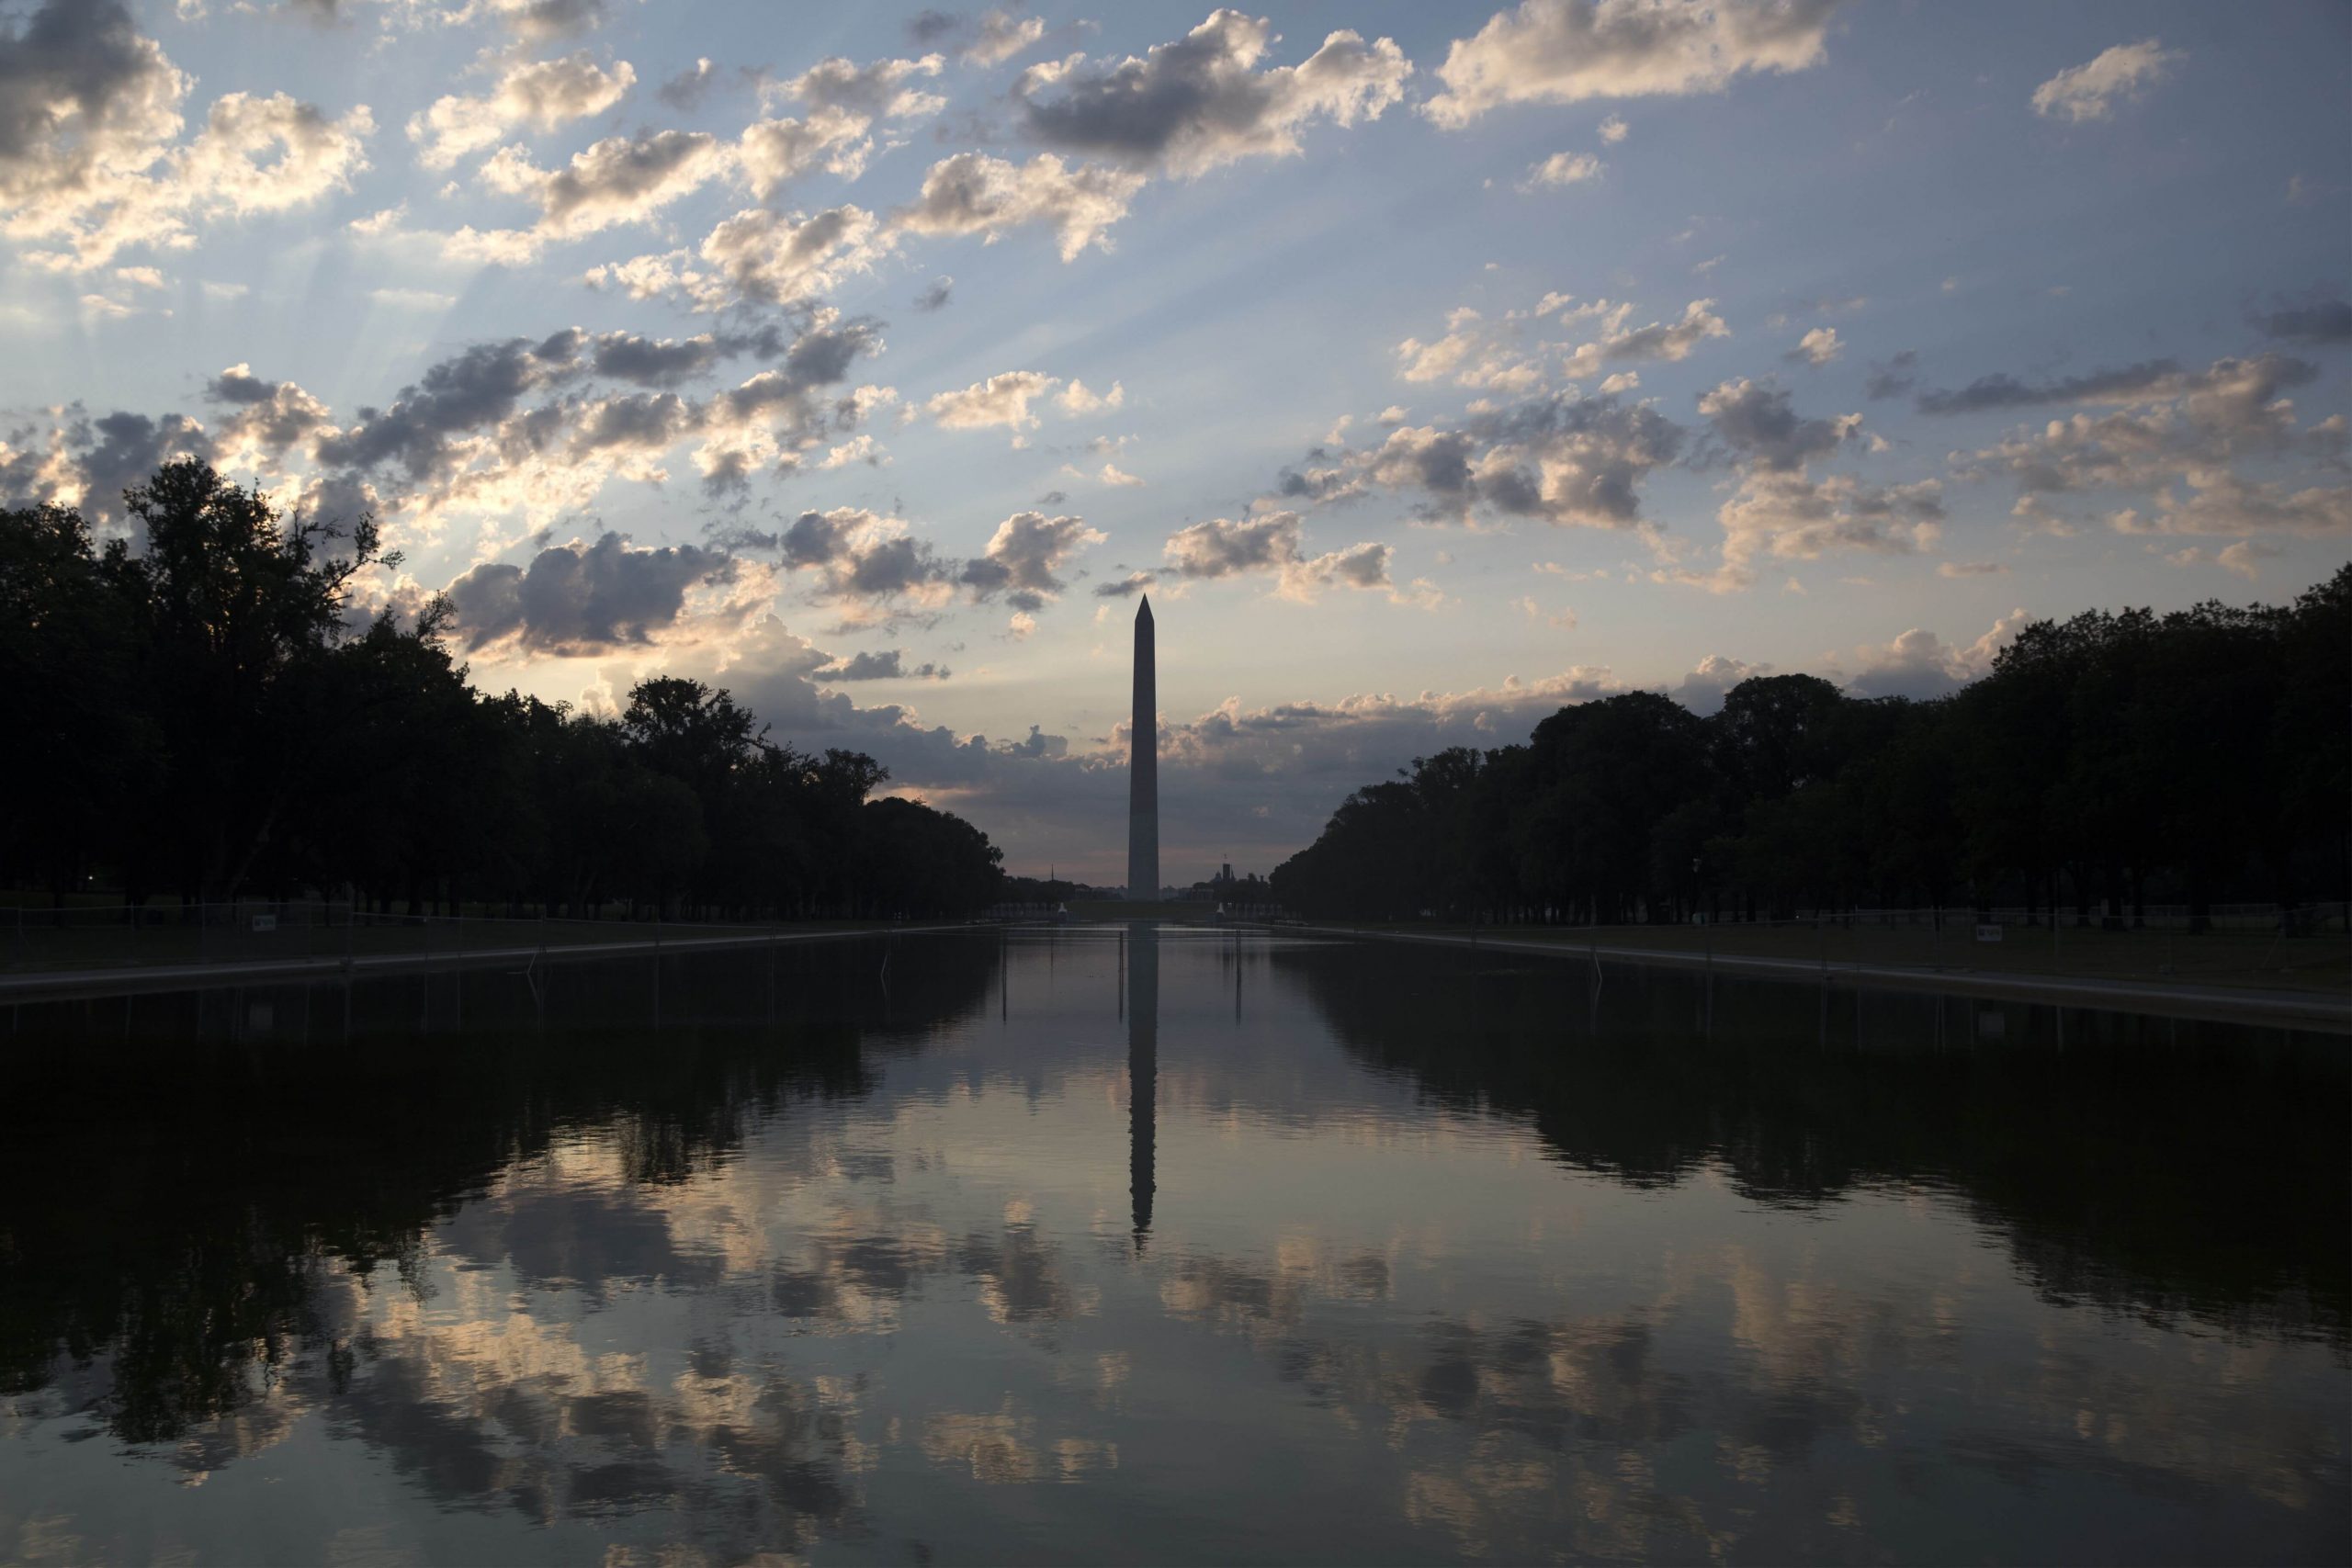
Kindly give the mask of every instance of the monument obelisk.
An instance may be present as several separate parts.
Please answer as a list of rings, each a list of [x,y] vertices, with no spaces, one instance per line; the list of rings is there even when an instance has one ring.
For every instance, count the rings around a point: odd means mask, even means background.
[[[1127,896],[1130,900],[1152,902],[1159,897],[1157,776],[1157,722],[1154,621],[1147,595],[1143,599],[1135,621]]]

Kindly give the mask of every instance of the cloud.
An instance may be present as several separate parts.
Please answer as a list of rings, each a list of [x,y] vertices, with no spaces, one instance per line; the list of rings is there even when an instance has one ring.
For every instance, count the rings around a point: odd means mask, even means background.
[[[1976,577],[2007,575],[2011,570],[2007,565],[1996,562],[1964,562],[1946,561],[1938,566],[1938,576],[1955,580]]]
[[[973,37],[959,48],[959,55],[969,62],[983,67],[997,65],[1034,47],[1043,37],[1046,27],[1042,17],[1015,17],[1001,8],[983,12],[976,25]]]
[[[1959,390],[1935,390],[1920,393],[1916,402],[1920,412],[1932,414],[1953,414],[2057,402],[2127,403],[2180,396],[2199,387],[2199,377],[2183,371],[2176,360],[2160,359],[2040,383],[2028,383],[2004,372],[1984,376]],[[2298,384],[2316,377],[2316,367],[2301,361],[2267,356],[2279,367],[2277,377],[2279,385]],[[2235,360],[2217,363],[2234,366]]]
[[[1962,397],[1993,385],[2002,401],[2068,400],[2107,406],[2105,412],[2078,412],[2051,420],[1962,458],[1956,471],[1965,479],[2008,475],[2027,500],[2053,493],[2116,490],[2146,494],[2148,510],[2130,506],[2110,515],[2109,527],[2127,534],[2250,535],[2278,533],[2329,537],[2352,532],[2352,487],[2247,478],[2236,467],[2245,460],[2308,457],[2339,473],[2345,459],[2346,432],[2342,414],[2299,427],[2294,403],[2281,392],[2317,378],[2316,366],[2274,354],[2217,360],[2201,371],[2185,371],[2165,361],[2023,389],[2007,378],[1986,378]]]
[[[1069,167],[1058,157],[1044,153],[1021,165],[978,152],[963,152],[936,163],[928,171],[915,201],[890,215],[894,230],[923,234],[983,235],[991,243],[1012,229],[1030,223],[1048,224],[1056,231],[1062,261],[1071,261],[1090,245],[1110,249],[1104,231],[1126,215],[1129,206],[1146,176],[1095,164]]]
[[[454,441],[458,436],[495,424],[513,414],[525,393],[572,378],[578,372],[582,333],[568,330],[536,343],[522,338],[476,344],[429,367],[419,381],[404,388],[388,410],[361,409],[352,428],[320,442],[316,456],[329,466],[362,470],[397,461],[413,481],[446,477],[461,460]]]
[[[1530,166],[1518,186],[1523,194],[1543,188],[1556,188],[1597,179],[1604,171],[1605,165],[1592,154],[1558,152]]]
[[[1421,112],[1440,126],[1457,130],[1499,106],[1532,103],[1566,103],[1599,97],[1677,96],[1720,91],[1743,73],[1805,70],[1823,58],[1825,36],[1839,0],[1759,0],[1756,4],[1694,6],[1647,3],[1644,0],[1526,0],[1515,9],[1497,14],[1472,38],[1453,40],[1437,73],[1445,89],[1422,104]]]
[[[1105,463],[1098,476],[1102,482],[1110,486],[1126,488],[1142,488],[1146,482],[1139,478],[1118,468],[1115,465]]]
[[[1577,347],[1568,357],[1563,368],[1567,376],[1580,378],[1595,375],[1606,365],[1632,361],[1680,362],[1702,341],[1731,335],[1726,323],[1713,311],[1713,299],[1690,300],[1679,321],[1627,330],[1623,325],[1630,308],[1598,306],[1608,312],[1602,317],[1606,336]]]
[[[692,546],[638,548],[615,533],[607,533],[592,545],[575,541],[541,550],[526,568],[499,563],[479,564],[450,583],[445,591],[455,613],[453,629],[467,651],[512,647],[533,652],[561,655],[594,654],[648,643],[678,621],[691,588],[731,582],[741,568],[735,558]]]
[[[1074,416],[1121,407],[1125,397],[1123,385],[1115,381],[1108,393],[1099,394],[1085,387],[1084,382],[1073,379],[1054,400],[1057,407],[1066,414]]]
[[[1865,384],[1865,396],[1874,400],[1904,396],[1916,387],[1917,352],[1905,348],[1883,362],[1872,362]]]
[[[2301,307],[2285,308],[2254,317],[2254,323],[2272,339],[2322,345],[2352,343],[2352,304],[2337,299]]]
[[[832,683],[876,680],[948,680],[952,673],[948,667],[931,661],[914,667],[905,663],[903,651],[896,648],[874,652],[862,651],[846,659],[837,660],[810,672],[815,681]]]
[[[862,173],[873,144],[866,134],[871,119],[838,107],[821,107],[804,118],[780,118],[757,121],[742,130],[736,146],[737,167],[754,196],[763,200],[786,183],[820,167],[843,178],[854,179]]]
[[[1475,309],[1461,307],[1448,313],[1446,335],[1430,342],[1409,337],[1397,345],[1398,377],[1417,383],[1450,378],[1457,385],[1511,393],[1527,392],[1542,383],[1543,372],[1537,356],[1526,348],[1519,312],[1509,312],[1501,321],[1489,321]]]
[[[1918,628],[1907,630],[1883,645],[1866,645],[1854,650],[1857,671],[1843,682],[1849,691],[1860,697],[1904,696],[1920,700],[1942,696],[1989,671],[1995,658],[2032,618],[2022,608],[1998,619],[1987,632],[1964,648],[1944,643],[1934,632]]]
[[[1774,667],[1769,663],[1751,663],[1724,655],[1713,654],[1704,657],[1670,694],[1689,710],[1704,717],[1719,711],[1729,691],[1746,680],[1773,674]]]
[[[1372,451],[1350,456],[1341,468],[1390,490],[1419,490],[1430,498],[1421,513],[1425,521],[1475,522],[1478,514],[1533,517],[1555,524],[1615,528],[1632,527],[1641,520],[1640,487],[1648,475],[1677,458],[1685,436],[1684,429],[1649,407],[1623,405],[1614,396],[1587,398],[1556,391],[1474,414],[1457,426],[1399,426]]]
[[[938,76],[945,62],[941,55],[928,54],[917,59],[881,59],[861,66],[842,57],[831,57],[781,85],[781,92],[813,106],[834,108],[866,118],[910,118],[935,113],[945,105],[944,99],[910,85],[916,79]]]
[[[516,64],[505,73],[490,94],[473,97],[445,96],[407,121],[407,135],[419,148],[419,163],[427,169],[446,170],[469,154],[492,147],[511,130],[524,126],[549,132],[571,121],[599,114],[619,104],[635,83],[635,69],[625,60],[605,71],[584,51],[559,59]]]
[[[51,0],[17,28],[0,20],[0,234],[11,239],[61,242],[65,249],[26,252],[33,265],[62,271],[107,267],[125,248],[187,249],[197,242],[191,225],[213,219],[283,211],[316,201],[368,167],[364,144],[376,127],[363,105],[338,120],[286,95],[226,94],[213,103],[198,135],[182,143],[182,107],[192,83],[114,0]]]
[[[552,240],[575,237],[621,224],[645,221],[666,206],[726,173],[732,164],[729,150],[707,133],[670,130],[601,140],[572,157],[565,167],[551,172],[539,170],[515,147],[503,148],[482,166],[481,179],[496,190],[532,197],[543,209],[540,222],[521,241],[534,247]]]
[[[1630,130],[1628,124],[1620,116],[1611,115],[1603,119],[1596,129],[1598,136],[1604,144],[1614,145],[1623,142],[1628,137]]]
[[[1654,581],[1681,583],[1721,594],[1754,587],[1761,559],[1804,560],[1851,551],[1903,555],[1930,548],[1938,542],[1944,513],[1939,480],[1880,485],[1849,475],[1812,476],[1809,465],[1832,454],[1860,433],[1860,414],[1809,419],[1797,413],[1786,390],[1744,379],[1723,382],[1698,400],[1717,438],[1738,457],[1740,484],[1717,510],[1724,537],[1717,569],[1702,572],[1685,564],[1685,549],[1654,539],[1661,563],[1651,574]]]
[[[1085,547],[1103,541],[1106,536],[1072,514],[1049,517],[1033,510],[1013,514],[1001,523],[981,557],[966,563],[958,580],[983,602],[1003,592],[1016,610],[1032,613],[1066,588],[1058,574]]]
[[[2135,99],[2164,80],[2188,55],[2163,50],[2157,38],[2150,38],[2135,43],[2111,47],[2086,63],[2063,70],[2036,88],[2030,101],[2041,117],[2077,123],[2109,118],[2119,103]]]
[[[1699,411],[1711,421],[1717,435],[1757,467],[1781,473],[1801,468],[1810,460],[1827,455],[1860,433],[1861,415],[1849,414],[1826,420],[1799,417],[1788,390],[1743,379],[1722,383],[1699,398]]]
[[[955,279],[950,276],[943,275],[934,278],[912,301],[912,308],[921,312],[933,312],[944,308],[951,300]]]
[[[1092,591],[1093,597],[1107,599],[1131,597],[1155,585],[1158,580],[1157,573],[1139,570],[1119,579],[1098,583]]]
[[[1107,158],[1128,166],[1189,178],[1247,157],[1298,153],[1297,133],[1317,119],[1346,126],[1378,117],[1400,99],[1411,66],[1393,40],[1384,38],[1369,45],[1353,31],[1333,31],[1311,58],[1297,66],[1256,69],[1273,38],[1268,21],[1227,9],[1216,11],[1182,40],[1153,46],[1144,57],[1090,65],[1081,55],[1023,72],[1013,87],[1022,132],[1043,145]]]
[[[715,84],[717,75],[713,63],[707,57],[698,57],[694,65],[674,74],[661,84],[656,94],[663,103],[683,112],[696,108]]]
[[[1816,327],[1804,333],[1796,347],[1782,357],[1792,362],[1802,362],[1816,367],[1828,364],[1839,356],[1845,346],[1833,327]]]
[[[616,287],[636,299],[673,296],[697,308],[716,311],[742,304],[802,305],[833,289],[844,277],[868,270],[891,251],[896,241],[867,210],[847,204],[813,214],[752,209],[742,210],[716,225],[693,255],[681,250],[591,268],[584,276],[594,287]]]
[[[1013,446],[1025,445],[1024,430],[1035,427],[1038,419],[1030,412],[1030,404],[1061,384],[1059,378],[1031,371],[1012,371],[996,375],[963,389],[935,394],[922,407],[943,429],[1004,428],[1013,433]]]
[[[773,550],[786,573],[808,572],[817,579],[819,595],[869,619],[907,609],[937,610],[963,588],[975,604],[1003,598],[1017,613],[1033,614],[1058,596],[1067,586],[1061,575],[1080,552],[1105,538],[1078,517],[1023,511],[1001,521],[980,557],[959,560],[942,556],[930,545],[910,536],[904,523],[857,507],[806,512],[778,534],[739,533],[729,541],[738,547]]]
[[[1388,570],[1391,549],[1385,544],[1361,542],[1343,550],[1309,557],[1303,547],[1301,520],[1296,513],[1275,512],[1237,521],[1217,518],[1182,527],[1168,539],[1164,551],[1167,575],[1192,580],[1216,580],[1262,573],[1274,575],[1279,595],[1309,603],[1319,589],[1331,586],[1389,591],[1392,598],[1398,598]],[[1128,581],[1143,587],[1141,573]]]
[[[596,374],[646,387],[672,388],[710,371],[720,360],[751,346],[749,340],[739,338],[721,339],[708,333],[684,339],[653,339],[621,330],[597,334],[592,341],[591,366]]]

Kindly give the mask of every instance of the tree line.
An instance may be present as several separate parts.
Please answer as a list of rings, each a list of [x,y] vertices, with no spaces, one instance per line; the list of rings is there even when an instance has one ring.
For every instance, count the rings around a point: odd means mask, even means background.
[[[2023,906],[2030,919],[2137,925],[2150,902],[2187,904],[2192,929],[2205,929],[2214,902],[2340,899],[2352,893],[2352,565],[2286,605],[2096,612],[2028,625],[1979,679],[1935,701],[1852,697],[1813,675],[1751,677],[1706,718],[1656,693],[1632,693],[1558,710],[1519,746],[1450,749],[1349,795],[1316,840],[1272,873],[1273,890],[1289,909],[1323,917],[1616,923],[1788,917],[1804,908]]]
[[[0,885],[48,889],[53,898],[98,884],[136,906],[161,893],[194,902],[314,894],[412,913],[483,904],[582,916],[608,909],[673,918],[876,918],[965,916],[996,898],[1002,852],[971,824],[915,801],[875,795],[888,771],[862,752],[780,746],[729,693],[674,676],[639,682],[616,716],[474,688],[447,643],[450,607],[435,600],[404,627],[388,615],[355,628],[352,592],[361,572],[400,564],[368,517],[351,525],[282,515],[261,491],[235,486],[202,462],[180,461],[124,493],[145,540],[97,545],[78,511],[51,504],[0,511],[0,725],[24,745],[0,776]]]

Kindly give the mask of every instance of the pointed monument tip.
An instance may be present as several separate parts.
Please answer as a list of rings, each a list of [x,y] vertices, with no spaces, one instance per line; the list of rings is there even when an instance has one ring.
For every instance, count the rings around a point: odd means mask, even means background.
[[[1148,592],[1141,595],[1137,619],[1142,620],[1152,619]]]

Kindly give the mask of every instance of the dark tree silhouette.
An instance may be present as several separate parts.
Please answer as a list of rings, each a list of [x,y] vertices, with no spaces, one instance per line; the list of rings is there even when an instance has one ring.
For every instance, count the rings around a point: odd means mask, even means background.
[[[2352,566],[2283,607],[2201,604],[2174,614],[2092,612],[2026,626],[1982,680],[1936,702],[1852,698],[1811,675],[1756,677],[1732,689],[1719,713],[1702,721],[1661,695],[1631,694],[1563,709],[1539,723],[1527,745],[1444,753],[1349,795],[1315,843],[1277,868],[1272,882],[1282,903],[1311,915],[1604,923],[1785,915],[1804,907],[2018,904],[2078,923],[2138,921],[2152,896],[2188,904],[2195,928],[2224,897],[2291,904],[2352,893]]]
[[[192,461],[171,463],[125,498],[141,536],[97,548],[77,513],[49,506],[0,512],[0,723],[42,743],[0,778],[0,883],[65,892],[103,878],[138,905],[157,890],[195,901],[313,893],[413,910],[481,903],[581,915],[612,908],[671,918],[968,915],[996,898],[1001,853],[970,825],[914,801],[872,798],[889,775],[872,757],[839,750],[810,756],[776,743],[729,693],[667,675],[639,683],[617,719],[581,714],[519,694],[480,694],[445,640],[449,606],[435,599],[404,626],[388,617],[356,627],[351,592],[361,572],[387,563],[373,520],[283,519],[266,497]]]

